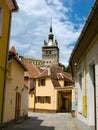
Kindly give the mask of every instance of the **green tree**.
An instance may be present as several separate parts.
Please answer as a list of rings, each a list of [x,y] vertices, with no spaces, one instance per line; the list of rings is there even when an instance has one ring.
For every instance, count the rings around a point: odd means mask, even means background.
[[[70,66],[68,65],[69,66],[64,66],[64,71],[66,72],[70,72]]]

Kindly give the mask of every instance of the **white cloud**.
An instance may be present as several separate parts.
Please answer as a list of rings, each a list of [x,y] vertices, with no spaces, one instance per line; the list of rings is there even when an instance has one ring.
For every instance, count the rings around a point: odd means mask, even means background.
[[[25,0],[17,0],[17,2],[19,6],[20,9],[19,12],[13,15],[12,23],[12,27],[11,36],[10,46],[14,45],[16,47],[17,51],[23,55],[28,57],[29,56],[33,58],[37,58],[41,59],[41,52],[44,40],[48,40],[49,29],[50,25],[50,18],[52,15],[53,27],[53,32],[55,37],[58,41],[60,50],[60,62],[66,65],[67,63],[68,65],[68,59],[72,50],[72,47],[68,46],[76,41],[80,33],[82,26],[82,24],[79,25],[71,22],[69,17],[70,9],[64,6],[62,2],[59,0],[29,0],[31,1]],[[77,25],[77,29],[76,27]]]
[[[12,46],[15,46],[16,50],[24,51],[22,50],[26,49],[30,47],[30,44],[23,44],[17,41],[18,40],[13,40],[12,38],[10,45],[10,49]]]

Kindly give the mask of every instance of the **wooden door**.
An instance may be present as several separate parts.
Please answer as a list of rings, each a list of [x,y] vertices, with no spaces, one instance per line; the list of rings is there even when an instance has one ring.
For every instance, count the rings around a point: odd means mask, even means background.
[[[15,113],[15,120],[18,120],[20,118],[21,106],[21,94],[18,92],[16,92],[16,100]]]

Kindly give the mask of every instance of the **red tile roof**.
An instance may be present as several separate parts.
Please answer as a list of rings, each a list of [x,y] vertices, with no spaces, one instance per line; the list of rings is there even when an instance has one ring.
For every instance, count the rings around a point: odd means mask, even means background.
[[[26,72],[27,70],[26,66],[22,63],[23,62],[19,60],[18,56],[14,53],[10,51],[9,50],[8,57],[8,61],[10,61],[16,60],[17,63],[21,65],[22,69],[23,68]],[[8,63],[9,63],[10,62],[8,62]]]
[[[46,69],[35,78],[48,77],[49,76],[54,79],[63,79],[72,80],[71,74],[63,71],[60,67],[55,66],[54,68],[54,66]]]
[[[35,78],[38,74],[39,76],[40,72],[38,68],[33,64],[30,63],[26,61],[23,61],[23,63],[26,67],[28,69],[28,73],[30,76],[30,78]]]
[[[46,77],[50,76],[49,73],[49,69],[46,69],[44,70],[38,75],[35,77],[38,78]]]
[[[55,88],[56,87],[61,87],[58,81],[58,80],[62,80],[62,79],[66,80],[70,82],[70,81],[73,82],[72,79],[72,78],[71,74],[63,71],[60,67],[56,66],[51,66],[53,67],[48,68],[41,73],[35,78],[37,78],[50,77]]]

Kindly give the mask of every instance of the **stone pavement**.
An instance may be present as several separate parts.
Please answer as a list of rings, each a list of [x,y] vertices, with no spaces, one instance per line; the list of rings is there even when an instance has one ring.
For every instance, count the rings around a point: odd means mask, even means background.
[[[50,113],[52,114],[46,113],[35,113],[29,112],[28,117],[29,115],[29,118],[20,123],[16,124],[15,124],[4,129],[5,130],[77,130],[74,123],[74,116],[73,118],[70,114],[66,113]]]

